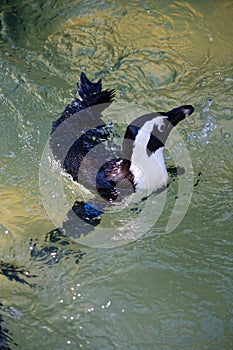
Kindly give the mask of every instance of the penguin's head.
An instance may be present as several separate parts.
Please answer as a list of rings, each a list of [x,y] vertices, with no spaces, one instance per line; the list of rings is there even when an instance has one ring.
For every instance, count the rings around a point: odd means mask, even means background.
[[[163,150],[167,139],[172,129],[181,121],[193,113],[194,109],[192,105],[186,105],[171,110],[167,112],[151,113],[142,116],[134,120],[127,128],[123,143],[123,158],[129,162],[129,169],[133,176],[135,189],[140,189],[151,188],[156,190],[166,186],[168,177],[163,156]]]
[[[160,112],[160,114],[166,117],[167,117],[168,122],[174,127],[181,121],[183,120],[193,113],[194,109],[195,108],[191,105],[183,105],[185,106],[178,107],[169,111],[165,113],[164,112]]]
[[[190,105],[186,105],[173,109],[167,112],[159,112],[146,114],[136,119],[128,126],[124,137],[123,148],[123,157],[130,160],[135,147],[138,142],[142,145],[144,144],[145,151],[149,154],[155,152],[160,148],[164,147],[166,141],[171,131],[178,123],[186,118],[193,113],[194,107]]]

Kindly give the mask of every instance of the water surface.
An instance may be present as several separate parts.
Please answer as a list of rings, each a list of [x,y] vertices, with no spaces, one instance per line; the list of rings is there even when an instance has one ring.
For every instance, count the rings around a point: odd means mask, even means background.
[[[232,95],[233,73],[232,63],[233,45],[232,33],[233,17],[233,1],[157,1],[99,1],[48,1],[43,4],[39,1],[4,1],[1,5],[1,72],[1,166],[0,173],[1,203],[0,260],[23,268],[32,278],[19,274],[29,285],[7,279],[6,275],[0,275],[0,297],[3,307],[4,324],[9,330],[13,338],[12,349],[160,349],[231,349],[233,341],[232,298],[233,294],[232,255],[233,251],[232,228],[232,152],[233,114]],[[147,234],[130,244],[113,249],[97,249],[81,246],[70,240],[68,245],[46,241],[46,233],[54,228],[42,204],[39,186],[39,171],[41,156],[49,136],[51,124],[73,97],[81,70],[94,80],[102,77],[104,87],[117,89],[117,102],[138,104],[152,111],[164,111],[182,104],[194,104],[196,114],[180,125],[178,130],[189,152],[194,172],[194,185],[192,199],[186,215],[180,225],[171,233],[165,234],[168,215],[166,210]],[[169,200],[175,193],[177,185],[174,181],[165,209],[171,207]],[[29,247],[34,247],[34,257],[31,257]],[[122,114],[119,121],[126,122]]]

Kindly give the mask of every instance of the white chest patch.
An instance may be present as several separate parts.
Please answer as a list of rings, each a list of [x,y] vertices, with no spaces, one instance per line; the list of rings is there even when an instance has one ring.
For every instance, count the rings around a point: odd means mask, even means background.
[[[133,146],[133,151],[132,153],[130,170],[134,176],[135,184],[136,189],[145,189],[156,190],[161,188],[167,184],[168,176],[164,161],[163,152],[164,147],[160,147],[154,152],[148,155],[147,149],[147,145],[149,141],[154,125],[156,125],[159,131],[162,132],[164,128],[164,117],[157,117],[153,119],[146,122],[139,131],[135,139]]]

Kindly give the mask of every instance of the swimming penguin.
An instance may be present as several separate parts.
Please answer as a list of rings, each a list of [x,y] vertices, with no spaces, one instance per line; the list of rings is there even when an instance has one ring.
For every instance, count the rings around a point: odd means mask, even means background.
[[[95,168],[95,160],[88,160],[88,154],[97,146],[112,139],[112,126],[104,123],[102,119],[102,112],[113,102],[115,95],[115,90],[102,90],[101,78],[96,84],[89,81],[85,74],[81,73],[80,81],[77,85],[79,97],[75,98],[65,109],[62,114],[52,125],[51,138],[50,143],[55,159],[60,161],[63,168],[72,178],[75,182],[79,182],[80,178],[85,178],[85,185],[91,189],[96,188],[101,198],[110,202],[116,201],[120,196],[146,189],[152,193],[163,189],[167,186],[168,174],[164,160],[163,152],[166,141],[173,127],[193,113],[194,107],[190,105],[184,105],[166,112],[154,112],[143,115],[131,122],[126,129],[122,146],[122,152],[116,157],[103,148],[96,158],[102,156],[103,160],[99,168],[99,158],[97,168]],[[103,211],[96,205],[77,200],[70,211],[76,214],[81,220],[89,225],[94,226],[99,225]]]

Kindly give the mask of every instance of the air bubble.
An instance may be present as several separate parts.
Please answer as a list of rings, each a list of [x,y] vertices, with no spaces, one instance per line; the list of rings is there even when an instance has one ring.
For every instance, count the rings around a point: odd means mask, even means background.
[[[224,111],[223,111],[225,115],[231,115],[232,113],[231,109],[224,109]]]
[[[6,156],[6,157],[11,158],[15,158],[16,156],[16,154],[12,151],[10,151]]]
[[[54,199],[58,196],[57,195],[55,192],[51,192],[51,198]]]

